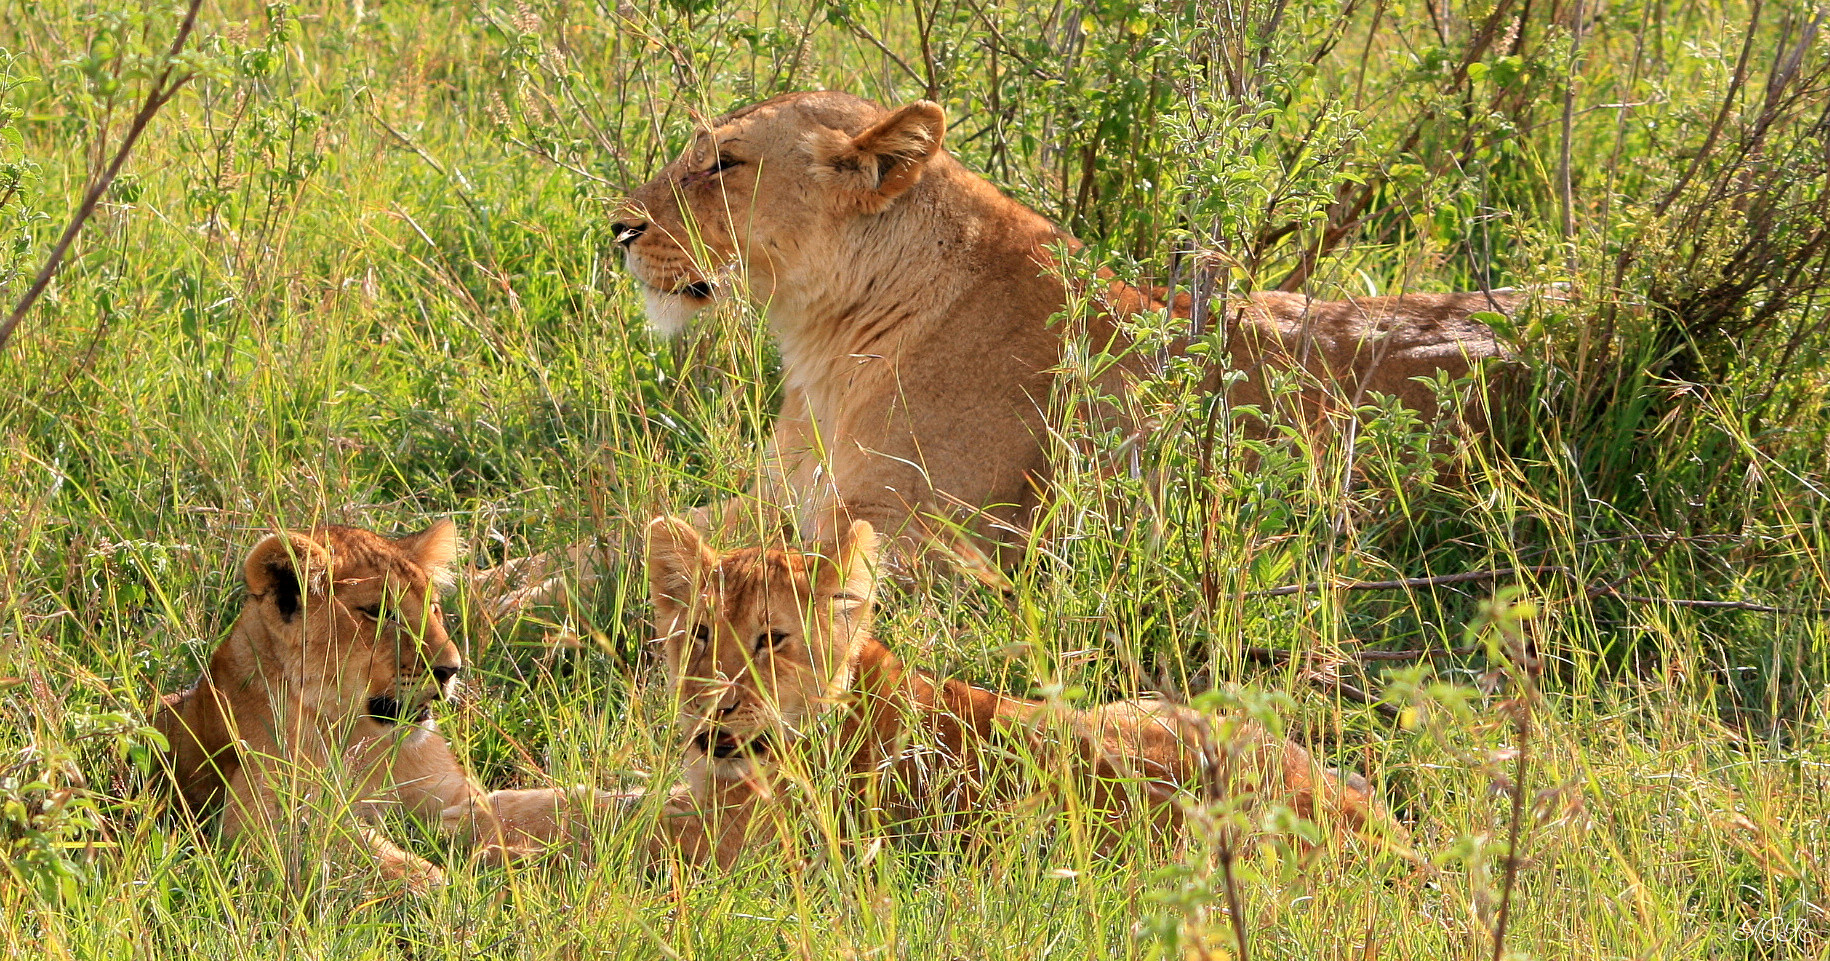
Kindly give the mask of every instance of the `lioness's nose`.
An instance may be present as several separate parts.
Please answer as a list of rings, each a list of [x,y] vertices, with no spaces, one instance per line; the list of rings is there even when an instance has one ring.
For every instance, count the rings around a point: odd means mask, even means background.
[[[643,234],[649,225],[645,222],[630,223],[620,222],[611,223],[611,229],[615,243],[626,247],[631,244]]]
[[[461,666],[438,665],[431,668],[431,672],[440,687],[446,684],[461,671]]]

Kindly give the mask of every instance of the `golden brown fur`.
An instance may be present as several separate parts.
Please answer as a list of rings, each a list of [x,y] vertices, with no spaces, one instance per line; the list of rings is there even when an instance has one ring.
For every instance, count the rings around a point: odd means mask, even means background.
[[[165,696],[153,724],[169,742],[168,764],[179,801],[194,814],[222,808],[220,832],[227,839],[258,831],[288,837],[297,810],[353,812],[361,841],[387,876],[418,888],[442,880],[440,869],[396,846],[378,831],[382,809],[396,806],[480,846],[491,858],[531,851],[567,835],[570,809],[591,803],[557,791],[484,792],[458,761],[428,715],[431,702],[450,695],[464,661],[445,631],[438,595],[457,549],[454,526],[443,520],[420,533],[392,540],[355,528],[329,527],[271,535],[257,545],[242,567],[249,596],[229,638],[214,651],[204,673],[190,690]]]
[[[800,537],[830,540],[852,520],[866,520],[887,534],[918,542],[955,541],[948,528],[961,523],[973,536],[954,549],[1019,545],[1048,486],[1051,394],[1065,357],[1069,325],[1049,322],[1070,299],[1053,248],[1076,240],[961,165],[941,146],[946,125],[939,106],[922,100],[892,112],[850,94],[817,92],[783,95],[707,123],[684,153],[631,195],[632,216],[614,226],[655,328],[674,332],[715,299],[743,295],[760,306],[781,349],[785,385],[782,409],[752,496],[698,518],[731,530],[738,522],[779,511]],[[1514,309],[1521,295],[1496,291],[1322,301],[1291,293],[1255,293],[1202,303],[1205,326],[1225,325],[1232,368],[1247,374],[1228,395],[1235,405],[1266,405],[1266,370],[1300,371],[1299,410],[1269,413],[1322,430],[1345,423],[1370,390],[1391,395],[1430,418],[1436,418],[1437,394],[1414,377],[1459,376],[1503,352],[1475,312]],[[553,596],[561,567],[588,578],[600,559],[615,567],[620,549],[613,543],[505,565],[478,580],[505,610]],[[1115,388],[1143,371],[1112,318],[1161,305],[1135,288],[1112,282],[1084,330],[1090,344],[1124,357],[1105,378]],[[1186,318],[1195,305],[1184,293],[1172,311]],[[1222,370],[1215,368],[1207,387],[1220,390]],[[1470,426],[1482,426],[1476,402]]]
[[[803,833],[811,823],[787,802],[792,786],[839,777],[841,803],[881,822],[965,826],[986,810],[1044,792],[1112,825],[1140,817],[1167,829],[1180,821],[1183,798],[1215,796],[1276,799],[1325,826],[1400,834],[1361,780],[1340,777],[1319,765],[1308,752],[1240,716],[1212,718],[1161,700],[1127,701],[1081,711],[1011,697],[908,669],[870,633],[878,539],[868,523],[858,521],[826,555],[755,548],[719,555],[682,519],[661,519],[650,524],[647,569],[685,745],[685,781],[669,800],[656,846],[677,846],[688,858],[728,865],[744,847],[782,832]]]

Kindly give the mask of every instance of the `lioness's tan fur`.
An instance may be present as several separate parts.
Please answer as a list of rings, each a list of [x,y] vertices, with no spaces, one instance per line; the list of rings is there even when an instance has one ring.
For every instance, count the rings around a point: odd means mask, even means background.
[[[838,779],[841,803],[881,822],[963,829],[985,812],[1019,799],[1074,794],[1078,810],[1109,826],[1140,819],[1168,829],[1180,822],[1184,799],[1268,798],[1326,826],[1402,836],[1361,779],[1340,777],[1318,764],[1307,751],[1241,716],[1211,718],[1161,700],[1126,701],[1082,711],[1015,698],[909,669],[871,633],[878,537],[866,522],[856,522],[828,555],[753,548],[720,555],[685,520],[661,519],[650,524],[646,564],[657,623],[679,707],[678,729],[686,744],[684,783],[668,801],[655,847],[676,847],[691,859],[729,865],[745,847],[784,833],[805,834],[812,821],[789,801],[790,785]]]
[[[455,757],[427,712],[432,701],[450,695],[464,661],[444,628],[438,595],[457,550],[455,527],[444,520],[420,533],[393,540],[350,527],[329,527],[269,535],[242,565],[248,597],[228,639],[213,652],[206,670],[190,690],[164,696],[153,725],[169,742],[168,764],[179,799],[193,814],[220,808],[223,838],[289,829],[288,808],[308,800],[314,812],[352,810],[360,838],[386,876],[419,888],[443,880],[439,868],[399,848],[378,830],[382,809],[397,806],[480,846],[490,858],[530,852],[566,835],[572,801],[568,793],[545,790],[486,793]]]
[[[779,510],[801,537],[830,540],[855,519],[910,541],[953,540],[944,529],[961,522],[973,535],[964,546],[1018,546],[1050,484],[1050,400],[1071,334],[1066,324],[1049,322],[1070,299],[1054,250],[1078,241],[958,163],[942,145],[946,123],[939,107],[924,100],[892,112],[846,93],[786,94],[709,122],[683,154],[630,196],[631,215],[614,226],[655,328],[673,332],[717,298],[744,295],[760,306],[781,349],[785,386],[782,410],[752,497],[698,518],[726,525]],[[1413,378],[1458,377],[1503,352],[1475,312],[1512,310],[1522,298],[1512,291],[1323,300],[1269,291],[1201,304],[1206,326],[1225,325],[1232,368],[1248,375],[1229,394],[1233,404],[1267,405],[1266,370],[1300,371],[1299,410],[1267,413],[1320,429],[1345,423],[1370,391],[1392,395],[1430,420],[1438,416],[1436,391]],[[562,567],[589,578],[599,561],[615,566],[621,548],[611,543],[503,566],[478,581],[505,609],[552,597]],[[1106,386],[1120,386],[1144,371],[1113,320],[1161,304],[1143,291],[1114,282],[1100,292],[1084,333],[1091,347],[1122,355]],[[1196,305],[1183,293],[1171,309],[1186,318]],[[1483,425],[1479,401],[1470,405],[1469,427]],[[1225,370],[1215,364],[1207,387],[1218,390]]]

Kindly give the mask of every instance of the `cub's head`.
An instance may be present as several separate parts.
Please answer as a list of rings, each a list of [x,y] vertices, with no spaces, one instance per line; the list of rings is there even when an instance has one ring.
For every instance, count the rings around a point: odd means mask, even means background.
[[[336,526],[272,534],[255,547],[243,566],[249,596],[241,616],[245,625],[263,630],[280,664],[260,666],[278,676],[268,677],[306,705],[332,717],[356,716],[385,726],[423,721],[432,700],[450,694],[463,659],[445,630],[438,592],[449,583],[457,546],[455,525],[443,519],[420,533],[391,540],[364,530]]]
[[[946,122],[938,105],[921,100],[892,112],[861,98],[836,92],[789,93],[739,110],[703,125],[680,157],[631,194],[628,214],[611,226],[631,272],[642,288],[651,325],[665,333],[679,332],[696,313],[741,280],[759,302],[771,302],[819,293],[825,274],[855,264],[855,252],[844,245],[845,234],[874,219],[911,190],[936,163],[950,163],[941,147]]]
[[[803,733],[815,714],[850,687],[860,648],[868,635],[876,580],[877,537],[869,524],[857,521],[840,542],[815,552],[753,548],[722,554],[711,549],[687,522],[663,517],[649,524],[646,563],[659,635],[679,701],[679,720],[690,758],[702,755],[724,772],[737,775]]]

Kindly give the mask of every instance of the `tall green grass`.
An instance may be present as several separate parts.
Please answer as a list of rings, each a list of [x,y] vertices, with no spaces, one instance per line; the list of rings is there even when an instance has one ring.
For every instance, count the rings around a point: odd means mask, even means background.
[[[1826,606],[1824,351],[1825,61],[1816,13],[1738,3],[1263,4],[522,3],[205,4],[187,88],[161,112],[50,291],[0,358],[0,845],[0,943],[19,957],[1219,957],[1235,951],[1229,883],[1253,957],[1492,957],[1516,796],[1523,799],[1506,949],[1522,957],[1807,957],[1825,952],[1826,630],[1821,615],[1699,608],[1672,601],[1739,600],[1792,610]],[[475,868],[412,824],[394,832],[452,869],[453,885],[424,901],[395,896],[356,863],[285,875],[319,851],[228,855],[144,790],[145,719],[157,693],[187,684],[239,609],[238,560],[267,530],[334,522],[405,531],[436,515],[457,517],[478,565],[633,525],[740,489],[775,402],[773,355],[754,313],[732,305],[677,343],[651,339],[609,252],[607,205],[670,157],[700,118],[781,90],[821,86],[946,105],[958,155],[1094,244],[1092,259],[1145,282],[1211,289],[1291,285],[1322,295],[1566,283],[1509,333],[1529,373],[1504,400],[1503,439],[1442,463],[1397,454],[1426,442],[1398,413],[1375,419],[1351,455],[1281,439],[1239,459],[1241,438],[1170,365],[1129,399],[1152,429],[1131,442],[1069,427],[1051,542],[1005,600],[941,578],[887,598],[882,633],[912,663],[1000,688],[1078,703],[1160,688],[1231,691],[1333,762],[1365,772],[1413,827],[1433,878],[1352,847],[1304,858],[1267,840],[1223,872],[1213,832],[1096,857],[1070,823],[1017,810],[977,845],[810,832],[802,858],[762,854],[729,873],[642,872],[628,854],[640,825],[606,825],[593,859],[501,871]],[[638,579],[616,581],[571,625],[577,649],[548,647],[538,625],[467,625],[471,693],[443,724],[490,785],[667,783],[677,752],[653,677]],[[171,9],[15,0],[0,32],[0,302],[16,298],[124,123],[175,22]],[[1361,592],[1339,582],[1551,566],[1563,570],[1463,584]],[[1467,648],[1473,652],[1393,663],[1362,651]],[[1343,695],[1340,683],[1384,698],[1387,713]],[[1526,707],[1528,780],[1515,784]],[[1525,639],[1543,674],[1524,688]]]

